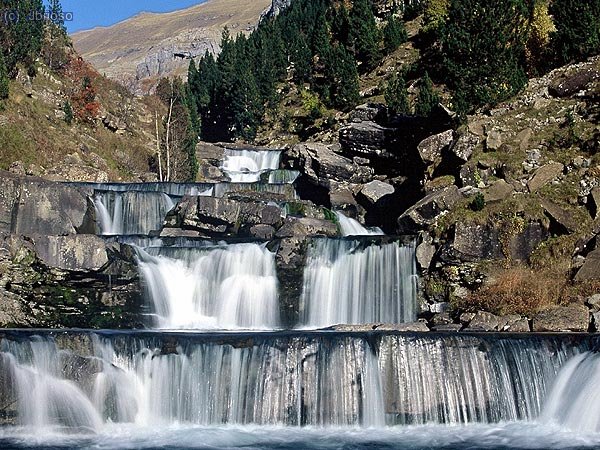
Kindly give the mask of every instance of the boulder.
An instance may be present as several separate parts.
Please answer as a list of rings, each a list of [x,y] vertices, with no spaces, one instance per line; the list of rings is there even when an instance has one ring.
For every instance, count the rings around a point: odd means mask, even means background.
[[[19,177],[6,172],[0,172],[0,232],[11,232],[23,235],[45,234],[52,235],[64,235],[80,233],[95,233],[95,224],[93,220],[93,207],[87,199],[93,195],[93,190],[68,184],[51,182],[33,177]]]
[[[345,211],[349,209],[355,211],[358,205],[355,198],[350,186],[346,186],[338,184],[334,187],[332,184],[332,188],[329,193],[329,197],[331,208],[334,210],[338,210]]]
[[[390,140],[390,137],[395,130],[386,128],[371,121],[362,121],[360,122],[353,122],[342,128],[339,133],[339,140],[344,150],[357,153],[374,156],[383,154]]]
[[[572,96],[585,89],[594,81],[600,79],[600,71],[593,69],[587,69],[574,73],[565,75],[554,80],[550,85],[548,89],[550,94],[556,97],[563,98]]]
[[[461,133],[455,140],[452,144],[449,149],[450,153],[454,155],[458,160],[465,162],[469,160],[475,149],[479,145],[480,141],[479,137],[471,133]]]
[[[426,271],[430,268],[431,264],[436,252],[436,247],[433,245],[431,237],[427,236],[416,248],[416,257],[417,263],[421,269]]]
[[[435,192],[427,196],[418,202],[402,214],[398,219],[398,230],[399,234],[414,232],[425,229],[429,226],[436,222],[438,218],[444,214],[456,204],[464,198],[456,186],[449,187]]]
[[[109,262],[108,257],[106,243],[102,238],[92,235],[73,235],[69,236],[37,236],[33,237],[35,251],[41,262],[48,267],[77,272],[99,271],[105,267]]]
[[[533,332],[584,332],[588,331],[590,318],[588,309],[584,305],[576,304],[565,306],[559,306],[540,312],[533,317]]]
[[[569,212],[553,202],[544,198],[540,203],[546,214],[553,220],[562,228],[569,234],[575,232],[579,228],[579,224],[573,216]]]
[[[533,193],[537,191],[541,188],[555,179],[561,174],[563,173],[564,167],[561,163],[550,163],[539,168],[534,174],[532,178],[528,181],[527,185],[530,192]]]
[[[499,331],[502,323],[503,322],[501,318],[491,313],[482,311],[478,311],[469,323],[468,328],[467,326],[466,331],[483,331],[487,332],[494,331]]]
[[[296,326],[299,320],[300,308],[299,302],[302,296],[303,284],[303,275],[306,257],[306,252],[308,240],[305,236],[280,239],[275,258],[279,285],[279,295],[280,311],[282,319],[284,325],[290,327]]]
[[[437,166],[441,163],[444,151],[448,149],[454,138],[454,130],[447,130],[447,131],[428,137],[418,144],[417,149],[424,164],[431,167],[431,172],[433,172]]]
[[[600,312],[600,294],[595,294],[585,299],[585,304],[594,312]]]
[[[305,237],[310,236],[323,236],[334,237],[339,235],[337,225],[330,221],[311,218],[304,218],[288,217],[281,228],[277,231],[276,236],[280,238]]]
[[[378,180],[374,180],[364,185],[359,192],[362,197],[370,204],[375,205],[379,203],[387,196],[391,195],[395,193],[395,188],[389,184]]]
[[[360,166],[350,159],[344,157],[334,152],[332,147],[324,144],[314,143],[297,144],[285,153],[286,164],[289,168],[298,170],[305,175],[313,185],[321,186],[327,188],[331,187],[331,181],[355,183],[363,183],[371,180],[373,169],[364,166]]]
[[[600,279],[600,248],[597,248],[589,253],[586,257],[584,262],[582,266],[577,273],[574,279],[578,282],[595,279]]]
[[[499,150],[503,143],[502,136],[499,131],[492,130],[487,133],[486,142],[485,140],[486,146],[487,151],[495,151]]]
[[[500,202],[510,197],[514,192],[514,187],[502,179],[500,179],[493,183],[490,187],[485,190],[484,194],[485,202],[488,203]]]
[[[270,225],[264,224],[260,224],[250,227],[250,235],[258,239],[264,240],[268,240],[272,239],[275,235],[276,231],[274,227]]]
[[[381,104],[373,103],[368,103],[357,106],[350,114],[350,120],[354,122],[365,122],[369,121],[374,122],[380,122],[386,119],[387,114],[385,105]]]

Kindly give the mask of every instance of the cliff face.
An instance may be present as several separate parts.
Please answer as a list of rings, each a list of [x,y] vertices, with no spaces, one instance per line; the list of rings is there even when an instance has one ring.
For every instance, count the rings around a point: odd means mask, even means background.
[[[205,3],[181,10],[163,14],[143,13],[115,25],[75,33],[72,37],[75,47],[86,61],[90,62],[100,73],[123,84],[134,93],[142,94],[151,91],[160,77],[177,75],[186,76],[189,59],[202,55],[208,50],[215,53],[219,51],[219,44],[223,28],[228,27],[232,33],[249,32],[255,27],[261,15],[272,3],[268,0],[210,0]]]

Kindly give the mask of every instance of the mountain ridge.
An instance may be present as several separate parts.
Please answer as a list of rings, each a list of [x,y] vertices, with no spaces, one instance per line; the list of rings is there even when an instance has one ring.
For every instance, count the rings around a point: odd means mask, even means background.
[[[193,58],[202,55],[207,51],[217,53],[222,31],[225,25],[235,33],[252,31],[258,22],[261,15],[271,4],[270,0],[249,1],[219,0],[209,0],[198,5],[165,13],[143,12],[108,27],[98,27],[88,30],[82,30],[71,35],[75,47],[85,60],[89,61],[99,72],[127,87],[132,93],[145,94],[152,91],[160,77],[167,76],[183,76],[187,75],[188,58],[175,58],[174,54],[188,55]]]

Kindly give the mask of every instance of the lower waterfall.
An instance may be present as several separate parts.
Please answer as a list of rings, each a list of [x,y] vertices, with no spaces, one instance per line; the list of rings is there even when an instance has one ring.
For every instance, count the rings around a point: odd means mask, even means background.
[[[561,368],[569,359],[589,348],[591,343],[584,339],[577,342],[559,337],[429,336],[389,334],[301,333],[192,334],[188,333],[125,333],[89,335],[75,332],[70,335],[4,338],[1,344],[3,377],[0,384],[2,406],[18,399],[15,413],[20,423],[31,427],[52,426],[96,430],[106,423],[134,423],[142,427],[185,423],[205,425],[236,424],[303,426],[355,426],[380,427],[384,425],[494,423],[502,421],[532,420],[539,416],[546,397]],[[591,358],[583,354],[567,364],[566,370]],[[565,397],[566,405],[578,399]],[[596,366],[591,374],[597,377]]]
[[[139,267],[147,288],[147,294],[151,301],[156,315],[156,327],[164,329],[238,329],[273,329],[279,327],[279,307],[277,295],[277,279],[274,254],[261,244],[201,244],[197,247],[152,247],[139,251]]]
[[[333,239],[314,239],[309,248],[304,276],[304,284],[301,302],[303,308],[301,325],[310,328],[320,328],[338,324],[393,323],[410,322],[416,320],[417,311],[416,288],[417,281],[414,243],[404,244],[397,242],[384,243],[361,240]]]

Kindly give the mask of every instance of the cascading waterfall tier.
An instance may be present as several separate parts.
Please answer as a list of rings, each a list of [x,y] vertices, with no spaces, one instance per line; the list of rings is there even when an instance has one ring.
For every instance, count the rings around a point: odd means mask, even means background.
[[[304,275],[302,299],[302,327],[321,328],[338,324],[397,323],[416,321],[417,310],[416,289],[417,280],[414,242],[406,243],[382,240],[356,239],[318,239],[313,240],[309,247]]]
[[[267,151],[245,150],[225,149],[222,170],[229,178],[234,183],[252,183],[260,181],[262,174],[279,169],[281,153],[280,151]]]
[[[218,334],[164,333],[111,333],[59,332],[35,338],[25,331],[3,337],[0,347],[3,376],[0,381],[4,417],[13,406],[18,422],[29,427],[54,426],[96,430],[106,423],[134,423],[141,426],[162,426],[177,423],[210,425],[231,424],[281,425],[376,426],[399,424],[434,424],[494,423],[499,421],[532,420],[539,416],[546,396],[560,369],[570,357],[578,358],[569,365],[577,365],[590,356],[575,356],[594,346],[593,338],[553,336],[436,335],[377,333],[306,333],[298,332]]]
[[[356,220],[352,218],[347,217],[342,212],[336,211],[335,213],[338,220],[339,225],[342,236],[371,236],[384,235],[383,231],[377,227],[371,228],[367,228],[362,225]]]
[[[147,293],[155,311],[156,327],[164,329],[274,329],[280,326],[277,292],[278,283],[275,265],[275,256],[265,244],[249,243],[232,244],[197,241],[194,248],[189,246],[194,242],[189,240],[186,247],[176,246],[161,246],[159,241],[139,250],[139,268],[147,288]]]
[[[161,229],[166,215],[176,205],[167,194],[158,192],[129,191],[125,192],[108,192],[97,192],[95,196],[94,201],[99,228],[99,234],[106,235],[148,234]]]

